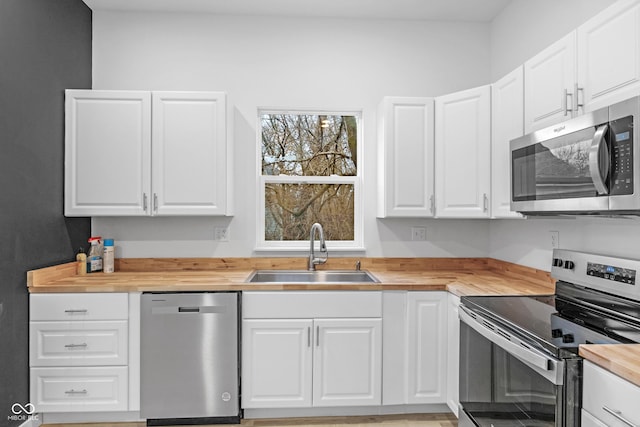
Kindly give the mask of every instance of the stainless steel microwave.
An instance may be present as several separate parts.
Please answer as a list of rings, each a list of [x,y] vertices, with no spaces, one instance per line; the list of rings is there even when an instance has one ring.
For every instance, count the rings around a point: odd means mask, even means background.
[[[640,215],[640,165],[635,164],[640,157],[640,126],[633,126],[640,123],[640,96],[594,111],[510,141],[511,210],[528,215],[592,214],[597,215]]]

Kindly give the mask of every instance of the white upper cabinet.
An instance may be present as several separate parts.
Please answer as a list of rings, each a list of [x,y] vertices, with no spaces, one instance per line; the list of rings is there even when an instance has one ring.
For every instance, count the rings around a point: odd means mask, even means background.
[[[150,92],[128,91],[66,90],[65,142],[65,216],[118,215],[146,215],[148,211],[148,196],[150,192],[151,99]]]
[[[412,97],[384,97],[379,109],[379,186],[378,217],[433,217],[435,213],[433,201],[434,183],[433,178],[434,154],[434,98]]]
[[[226,95],[220,92],[157,92],[122,91],[66,90],[65,216],[136,216],[159,215],[229,215],[228,190],[228,142],[226,132]]]
[[[510,211],[510,140],[522,136],[524,132],[524,84],[523,67],[521,66],[498,81],[491,86],[491,177],[491,218],[523,218],[520,214]]]
[[[640,0],[620,0],[584,24],[525,63],[525,134],[539,129],[634,96],[640,94]]]
[[[578,102],[584,105],[584,111],[591,111],[626,99],[639,94],[640,90],[640,2],[636,0],[623,0],[616,3],[582,25],[577,29],[578,63],[577,73]]]
[[[217,92],[153,92],[152,147],[153,205],[155,215],[224,215],[226,211],[226,188],[227,166],[226,139],[226,109],[225,94]]]
[[[475,88],[435,98],[435,196],[437,217],[466,218],[489,218],[491,140],[490,129],[491,92],[490,85]]]
[[[572,32],[524,63],[525,103],[525,134],[562,121],[571,118],[573,103],[573,93],[575,84],[576,66],[575,54],[576,50],[576,39],[575,32]]]

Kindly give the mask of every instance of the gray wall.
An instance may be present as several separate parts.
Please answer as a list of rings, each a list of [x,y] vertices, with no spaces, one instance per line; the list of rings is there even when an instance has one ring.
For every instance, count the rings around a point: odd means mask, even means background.
[[[8,420],[13,403],[29,403],[28,382],[28,296],[26,286],[26,271],[72,260],[78,247],[85,244],[90,231],[90,220],[86,218],[66,219],[63,214],[64,112],[64,88],[91,88],[91,63],[92,13],[81,0],[0,0],[0,148],[0,423],[0,427],[21,424]],[[96,171],[96,176],[87,178],[100,178],[100,171]]]

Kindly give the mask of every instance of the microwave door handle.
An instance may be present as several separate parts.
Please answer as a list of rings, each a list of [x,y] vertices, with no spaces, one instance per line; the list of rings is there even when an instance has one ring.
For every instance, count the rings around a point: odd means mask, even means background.
[[[591,177],[597,192],[600,195],[607,195],[609,191],[606,184],[606,178],[609,172],[609,154],[605,137],[609,126],[606,124],[598,127],[594,136],[592,142],[589,152],[589,166]]]

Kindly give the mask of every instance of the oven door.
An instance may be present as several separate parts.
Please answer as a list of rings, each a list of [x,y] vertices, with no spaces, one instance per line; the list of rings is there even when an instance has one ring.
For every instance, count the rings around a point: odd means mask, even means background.
[[[579,426],[580,394],[580,360],[558,360],[528,346],[498,324],[473,313],[466,306],[460,306],[460,406],[461,404],[459,427],[540,426]]]
[[[511,141],[511,209],[523,213],[605,211],[609,209],[609,171],[610,167],[608,109],[602,109],[555,126],[541,130]]]

